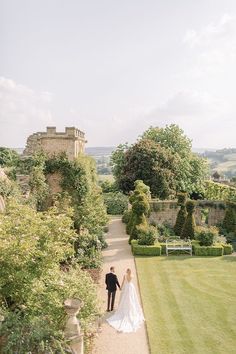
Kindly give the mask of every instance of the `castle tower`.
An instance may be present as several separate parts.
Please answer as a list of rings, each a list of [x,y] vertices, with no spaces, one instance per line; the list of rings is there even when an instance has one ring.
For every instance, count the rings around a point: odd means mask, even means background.
[[[33,155],[36,151],[43,151],[51,155],[60,153],[65,152],[70,160],[75,159],[79,154],[84,152],[86,142],[84,133],[78,129],[74,127],[66,127],[64,132],[57,132],[55,127],[47,127],[45,132],[38,132],[33,134],[29,136],[27,140],[26,147],[22,155],[27,156]]]

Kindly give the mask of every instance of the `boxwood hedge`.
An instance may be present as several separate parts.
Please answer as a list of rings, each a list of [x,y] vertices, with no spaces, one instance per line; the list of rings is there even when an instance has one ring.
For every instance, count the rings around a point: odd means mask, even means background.
[[[132,240],[131,243],[132,252],[134,255],[149,256],[160,256],[161,254],[161,246],[159,243],[155,243],[154,245],[149,246],[143,245],[139,245],[137,240]]]

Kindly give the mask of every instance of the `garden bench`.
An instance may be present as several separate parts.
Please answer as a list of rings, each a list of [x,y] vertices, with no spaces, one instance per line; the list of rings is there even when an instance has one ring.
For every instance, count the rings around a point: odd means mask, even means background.
[[[185,240],[178,238],[170,238],[166,240],[166,253],[167,257],[170,253],[172,253],[176,251],[182,251],[188,253],[192,256],[192,247],[191,240],[189,239]]]

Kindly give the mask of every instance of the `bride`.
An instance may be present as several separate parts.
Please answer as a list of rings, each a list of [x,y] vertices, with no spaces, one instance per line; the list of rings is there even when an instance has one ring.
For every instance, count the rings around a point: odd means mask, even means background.
[[[120,301],[118,307],[116,311],[112,316],[107,319],[107,322],[118,331],[127,333],[131,332],[135,332],[141,325],[144,320],[143,312],[139,303],[137,295],[132,279],[131,270],[127,269],[126,273],[123,278],[123,281],[121,287],[122,291]]]

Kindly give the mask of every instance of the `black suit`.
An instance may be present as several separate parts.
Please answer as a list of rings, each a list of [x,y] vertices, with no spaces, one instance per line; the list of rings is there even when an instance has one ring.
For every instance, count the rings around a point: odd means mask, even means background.
[[[111,273],[107,273],[105,278],[106,288],[108,291],[108,297],[107,310],[109,311],[111,306],[111,311],[113,310],[115,298],[117,287],[117,285],[120,289],[120,285],[118,281],[117,277],[114,273],[110,272]],[[111,301],[111,305],[110,307],[110,303]]]

